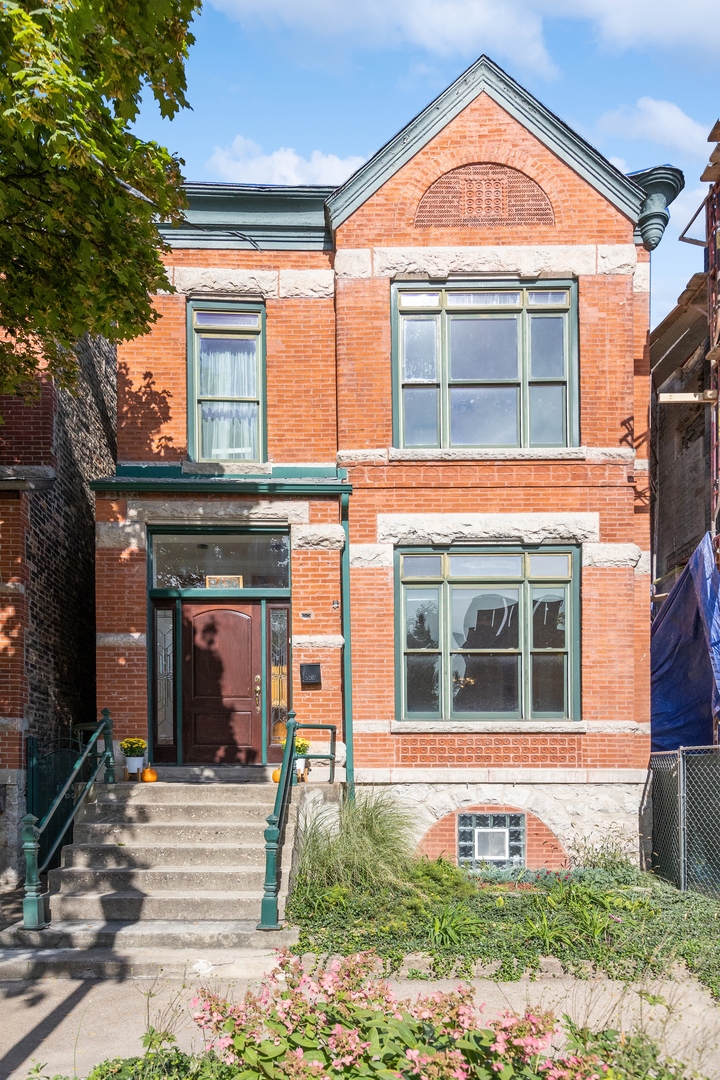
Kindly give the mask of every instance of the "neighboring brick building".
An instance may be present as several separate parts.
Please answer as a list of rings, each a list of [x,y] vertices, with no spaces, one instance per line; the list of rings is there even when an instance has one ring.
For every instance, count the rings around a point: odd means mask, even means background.
[[[97,482],[98,705],[112,708],[117,736],[150,734],[155,762],[258,763],[277,760],[289,695],[300,720],[341,726],[356,783],[390,785],[417,807],[422,849],[471,861],[559,865],[576,835],[616,825],[635,835],[648,755],[649,520],[647,482],[649,251],[659,240],[683,175],[668,166],[625,177],[486,58],[482,58],[339,189],[189,184],[188,225],[167,234],[173,294],[156,298],[163,317],[150,336],[119,350],[118,475]]]
[[[25,738],[31,734],[44,740],[69,730],[71,724],[95,718],[94,595],[94,497],[88,482],[115,467],[116,351],[100,341],[83,342],[78,349],[80,368],[76,396],[56,388],[52,382],[41,379],[37,398],[0,397],[0,607],[0,884],[14,883],[19,866],[19,820],[25,812]]]

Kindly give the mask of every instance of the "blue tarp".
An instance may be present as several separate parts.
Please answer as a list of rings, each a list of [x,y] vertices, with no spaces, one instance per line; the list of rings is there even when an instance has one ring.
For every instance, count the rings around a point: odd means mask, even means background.
[[[673,750],[681,746],[705,746],[713,744],[713,716],[720,711],[720,575],[716,567],[711,538],[708,532],[701,542],[673,587],[652,625],[651,640],[651,689],[652,751]]]

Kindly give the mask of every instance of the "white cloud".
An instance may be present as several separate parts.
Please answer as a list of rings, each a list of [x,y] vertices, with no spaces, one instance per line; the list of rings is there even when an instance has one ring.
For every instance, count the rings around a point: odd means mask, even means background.
[[[409,44],[435,54],[469,57],[483,52],[509,58],[520,67],[548,76],[557,72],[548,54],[543,35],[543,20],[565,18],[590,21],[603,43],[618,48],[690,48],[715,56],[716,45],[709,28],[717,22],[717,0],[620,0],[485,0],[209,0],[214,7],[243,22],[260,21],[317,37],[338,39],[376,47],[396,47]]]
[[[254,141],[237,135],[229,148],[216,147],[206,166],[208,171],[222,180],[245,183],[303,185],[338,185],[350,176],[366,159],[355,156],[341,158],[333,154],[325,154],[317,150],[313,151],[309,159],[304,158],[293,149],[282,147],[268,154]]]
[[[243,22],[260,20],[271,26],[280,26],[315,37],[328,38],[374,47],[396,47],[409,44],[438,55],[472,57],[484,52],[513,57],[520,66],[550,76],[556,74],[556,69],[549,57],[542,36],[542,13],[535,10],[537,0],[522,0],[511,4],[504,0],[209,0],[214,7]]]
[[[712,35],[708,30],[717,22],[717,0],[658,0],[539,0],[548,14],[565,15],[576,14],[593,22],[605,42],[621,48],[646,47],[655,44],[665,47],[698,47],[707,52],[716,47]]]
[[[702,159],[708,155],[707,135],[709,128],[691,118],[672,102],[642,96],[634,107],[624,106],[619,109],[605,113],[598,122],[599,129],[605,133],[627,138],[647,140],[688,155]]]
[[[610,156],[608,160],[619,170],[624,173],[628,172],[627,171],[627,163],[625,159],[621,157],[614,156]]]

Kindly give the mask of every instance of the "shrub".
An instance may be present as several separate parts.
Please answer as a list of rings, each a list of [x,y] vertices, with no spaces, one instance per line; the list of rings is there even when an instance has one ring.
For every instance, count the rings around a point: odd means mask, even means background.
[[[634,846],[623,831],[616,827],[608,829],[605,833],[588,836],[578,836],[570,845],[569,854],[571,867],[590,871],[601,871],[611,875],[616,883],[622,883],[626,878],[629,884],[638,876],[638,870],[632,861]]]
[[[238,1079],[256,1077],[337,1080],[339,1076],[385,1080],[420,1077],[424,1080],[490,1080],[499,1076],[504,1080],[617,1080],[625,1074],[608,1069],[617,1045],[600,1039],[573,1028],[570,1052],[555,1058],[547,1057],[557,1023],[550,1013],[505,1014],[482,1028],[471,988],[461,987],[450,993],[438,992],[412,1000],[397,1000],[387,982],[370,977],[377,960],[370,954],[359,954],[334,963],[313,979],[297,960],[281,955],[279,971],[265,980],[259,994],[248,991],[242,1003],[236,1006],[205,990],[194,1001],[195,1019],[206,1037],[206,1050],[237,1070]],[[662,1080],[675,1074],[658,1072]]]

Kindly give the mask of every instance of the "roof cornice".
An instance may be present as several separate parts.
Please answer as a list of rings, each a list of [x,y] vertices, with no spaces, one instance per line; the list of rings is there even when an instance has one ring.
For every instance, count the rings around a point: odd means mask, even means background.
[[[647,195],[642,186],[619,171],[603,156],[484,54],[329,197],[326,203],[330,227],[335,230],[395,173],[482,92],[486,93],[570,167],[581,176],[636,224]]]
[[[681,170],[669,165],[662,165],[629,174],[632,179],[641,187],[646,194],[637,222],[644,246],[651,251],[659,244],[670,216],[667,207],[677,196],[684,187],[684,176]]]
[[[332,238],[325,220],[325,201],[334,189],[326,186],[288,186],[210,183],[187,183],[184,188],[188,202],[183,222],[177,226],[161,224],[159,229],[163,239],[171,247],[198,248],[218,247],[269,250],[329,250],[332,246]]]
[[[90,484],[92,490],[98,492],[139,492],[190,493],[271,494],[304,495],[352,493],[352,485],[341,479],[319,478],[293,479],[213,477],[173,478],[161,478],[154,476],[146,478],[115,476],[93,480]]]

